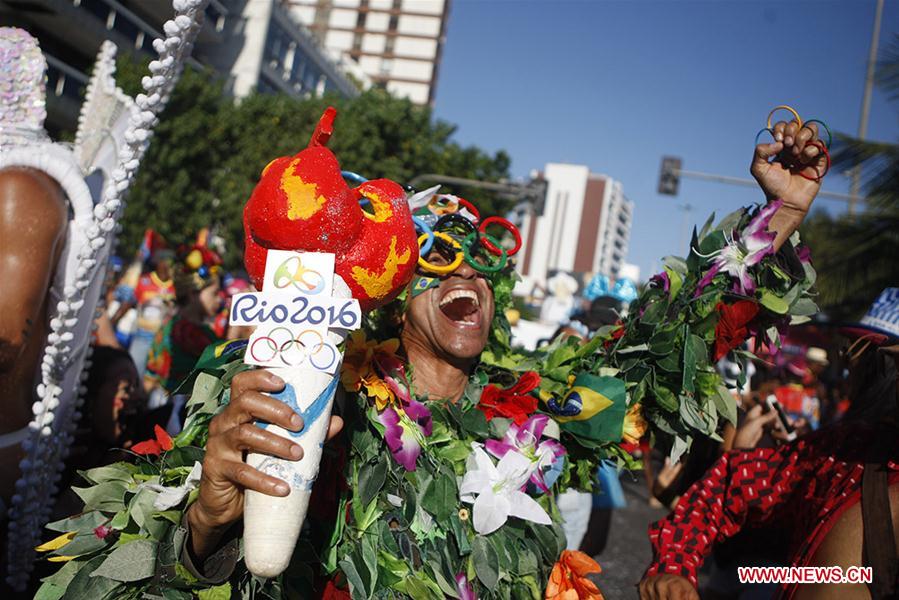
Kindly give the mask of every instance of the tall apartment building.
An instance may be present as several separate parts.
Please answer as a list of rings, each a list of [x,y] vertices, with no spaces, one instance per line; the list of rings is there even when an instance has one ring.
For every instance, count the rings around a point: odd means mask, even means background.
[[[450,4],[450,0],[282,0],[289,6],[292,13],[329,49],[349,57],[377,85],[381,85],[394,95],[411,99],[415,103],[433,105]]]
[[[196,66],[207,66],[216,70],[226,81],[226,91],[240,97],[255,89],[262,91],[281,91],[300,97],[334,91],[346,95],[358,94],[358,89],[328,52],[322,51],[312,37],[282,5],[281,0],[211,0],[206,8],[204,25],[197,37],[191,61]],[[155,59],[152,40],[162,36],[162,26],[172,15],[172,0],[0,0],[0,24],[24,28],[38,39],[48,62],[48,129],[74,131],[86,83],[101,43],[108,38],[120,49]]]
[[[605,175],[591,173],[586,166],[551,163],[546,165],[543,175],[548,184],[543,214],[525,213],[521,227],[524,244],[523,256],[516,267],[521,275],[544,286],[550,273],[557,270],[588,274],[600,273],[613,278],[620,276],[627,254],[634,204],[624,196],[621,183]]]
[[[238,98],[243,97],[255,90],[263,92],[281,92],[300,97],[319,96],[333,91],[346,97],[359,94],[359,87],[347,76],[338,56],[321,48],[311,34],[285,6],[281,0],[231,0],[226,3],[235,16],[225,30],[225,41],[211,58],[210,64],[218,70],[229,75],[228,91]],[[361,73],[355,72],[355,80],[362,86],[370,84]]]

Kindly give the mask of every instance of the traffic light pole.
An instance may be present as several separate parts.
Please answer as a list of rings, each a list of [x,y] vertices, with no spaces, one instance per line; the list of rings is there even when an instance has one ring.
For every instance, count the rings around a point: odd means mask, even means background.
[[[752,179],[741,178],[680,169],[674,169],[673,173],[681,177],[738,185],[753,187],[758,187],[758,183]],[[816,195],[820,196],[851,203],[853,202],[853,196],[834,192],[825,191],[821,191]]]

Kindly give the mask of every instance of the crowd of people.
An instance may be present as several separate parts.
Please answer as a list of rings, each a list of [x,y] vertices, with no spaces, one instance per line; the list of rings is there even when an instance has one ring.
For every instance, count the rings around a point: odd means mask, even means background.
[[[205,348],[222,340],[246,337],[248,330],[228,324],[231,299],[235,294],[253,290],[244,272],[227,273],[222,270],[222,261],[218,252],[208,246],[208,231],[201,231],[194,242],[169,245],[163,237],[153,230],[147,230],[142,244],[128,269],[114,268],[124,262],[114,258],[108,277],[106,307],[98,321],[93,343],[95,356],[88,381],[115,378],[120,372],[111,374],[110,362],[128,374],[126,403],[110,389],[88,386],[89,414],[103,413],[108,416],[110,407],[115,415],[115,435],[110,437],[106,432],[114,424],[108,423],[98,436],[98,441],[109,447],[127,447],[135,441],[151,436],[155,425],[161,425],[173,436],[181,430],[186,397],[179,387],[191,372]]]

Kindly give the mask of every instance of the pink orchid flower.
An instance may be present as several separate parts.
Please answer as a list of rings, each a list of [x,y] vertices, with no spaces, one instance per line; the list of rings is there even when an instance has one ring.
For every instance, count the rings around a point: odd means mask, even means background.
[[[501,458],[511,451],[520,453],[533,463],[535,468],[529,479],[532,484],[543,493],[547,493],[560,472],[561,462],[566,452],[564,446],[555,440],[549,439],[540,440],[549,421],[549,416],[542,414],[535,414],[527,419],[521,426],[511,423],[502,440],[486,440],[485,445],[488,452],[497,458]]]

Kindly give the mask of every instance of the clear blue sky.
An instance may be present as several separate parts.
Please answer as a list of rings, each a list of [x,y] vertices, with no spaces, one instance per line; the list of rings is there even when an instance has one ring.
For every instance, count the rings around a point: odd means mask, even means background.
[[[739,1],[575,1],[453,0],[436,99],[436,116],[458,125],[456,140],[491,150],[506,149],[512,157],[512,175],[521,177],[551,161],[582,164],[621,181],[636,208],[628,260],[640,266],[643,279],[659,266],[658,259],[667,254],[680,253],[684,216],[676,205],[688,202],[694,206],[689,225],[702,222],[714,210],[720,216],[741,205],[762,199],[754,189],[683,179],[677,198],[655,193],[661,155],[681,155],[684,169],[747,177],[754,139],[771,107],[785,103],[794,106],[804,118],[821,118],[837,132],[857,132],[875,0]],[[884,94],[874,89],[868,138],[899,142],[899,103],[890,104]],[[880,48],[892,43],[899,30],[899,0],[885,0]],[[825,180],[824,189],[846,192],[849,180],[835,172]],[[845,211],[844,203],[819,198],[816,204],[832,211]]]

